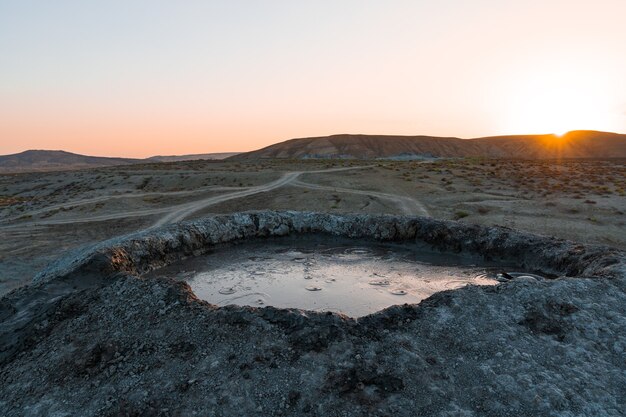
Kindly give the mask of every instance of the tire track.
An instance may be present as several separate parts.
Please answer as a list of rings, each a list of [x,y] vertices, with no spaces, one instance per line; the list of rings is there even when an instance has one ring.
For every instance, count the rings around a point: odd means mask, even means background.
[[[431,217],[431,216],[427,208],[419,201],[410,197],[372,191],[353,189],[320,185],[303,182],[298,180],[293,182],[291,185],[309,189],[349,193],[374,197],[391,201],[397,204],[404,214],[415,214],[427,217]]]

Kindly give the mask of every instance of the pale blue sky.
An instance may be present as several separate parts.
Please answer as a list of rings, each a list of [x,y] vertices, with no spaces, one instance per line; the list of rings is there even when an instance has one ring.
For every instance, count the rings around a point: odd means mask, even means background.
[[[626,1],[502,0],[383,1],[350,0],[284,1],[57,1],[0,0],[0,154],[32,148],[63,149],[86,153],[137,156],[251,149],[293,137],[342,133],[421,134],[469,137],[510,133],[534,133],[581,128],[626,131],[626,29],[622,22],[626,12]]]

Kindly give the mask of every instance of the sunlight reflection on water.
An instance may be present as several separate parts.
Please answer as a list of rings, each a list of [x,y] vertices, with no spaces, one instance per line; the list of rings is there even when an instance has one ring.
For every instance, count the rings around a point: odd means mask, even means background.
[[[477,260],[456,254],[417,249],[411,245],[387,244],[354,245],[354,241],[308,237],[297,239],[277,239],[253,241],[219,248],[210,254],[186,260],[153,272],[149,275],[174,277],[187,281],[199,298],[220,306],[231,304],[257,306],[271,305],[277,307],[340,312],[355,317],[366,315],[395,304],[416,303],[439,291],[459,288],[466,285],[493,285],[499,283],[495,278],[502,267],[497,265],[477,266]]]

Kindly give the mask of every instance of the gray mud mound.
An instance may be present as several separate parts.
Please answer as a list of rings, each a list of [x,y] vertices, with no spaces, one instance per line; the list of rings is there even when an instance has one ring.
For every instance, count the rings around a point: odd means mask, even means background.
[[[63,259],[40,274],[32,285],[13,291],[0,300],[0,415],[5,416],[267,416],[271,415],[352,416],[418,415],[431,416],[620,416],[626,408],[626,263],[624,253],[607,247],[588,246],[497,228],[489,228],[415,217],[337,215],[289,212],[261,212],[212,217],[111,240]],[[540,272],[555,279],[515,278],[494,286],[471,286],[437,293],[418,304],[395,306],[356,320],[340,314],[267,307],[218,307],[198,299],[187,284],[171,279],[146,277],[146,273],[189,257],[207,254],[217,245],[228,242],[300,234],[331,235],[426,246],[437,250],[481,256],[486,261],[514,262],[520,269]]]

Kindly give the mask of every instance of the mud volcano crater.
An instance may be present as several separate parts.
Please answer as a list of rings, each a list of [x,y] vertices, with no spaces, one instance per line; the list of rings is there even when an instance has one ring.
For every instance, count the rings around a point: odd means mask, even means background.
[[[0,301],[0,409],[3,415],[23,415],[23,409],[33,410],[32,415],[70,414],[93,415],[310,415],[620,415],[626,407],[626,263],[623,252],[609,247],[586,245],[499,228],[404,216],[336,215],[296,212],[253,212],[211,217],[112,239],[61,259],[40,273],[32,285],[11,292]],[[367,294],[381,293],[392,300],[387,308],[372,302],[366,309],[344,314],[341,305],[296,308],[292,305],[267,306],[279,296],[254,289],[249,281],[237,281],[244,270],[262,283],[289,278],[307,295],[328,293],[348,275],[354,264],[329,278],[328,268],[305,284],[307,266],[313,272],[328,260],[331,270],[340,262],[372,261],[357,268],[355,281]],[[396,279],[393,273],[405,274],[414,270],[468,278],[455,289],[437,288],[412,303],[422,287],[411,286],[420,275]],[[239,293],[251,297],[240,305],[217,305],[217,299],[207,303],[193,280],[203,273],[220,278],[208,289],[226,297]],[[497,283],[492,280],[501,271],[537,272],[539,277],[506,276]],[[480,277],[495,285],[465,285]],[[288,272],[283,261],[295,266]]]
[[[332,311],[354,317],[364,316],[393,305],[418,303],[437,292],[469,285],[492,285],[515,278],[528,280],[543,279],[540,275],[510,271],[516,267],[512,262],[485,260],[477,254],[440,251],[420,242],[381,242],[369,238],[352,239],[320,234],[298,234],[285,237],[257,238],[235,244],[218,244],[206,254],[185,259],[146,274],[146,278],[167,277],[183,280],[189,284],[197,297],[219,306],[229,305],[270,306],[285,308],[297,308],[319,312]]]

